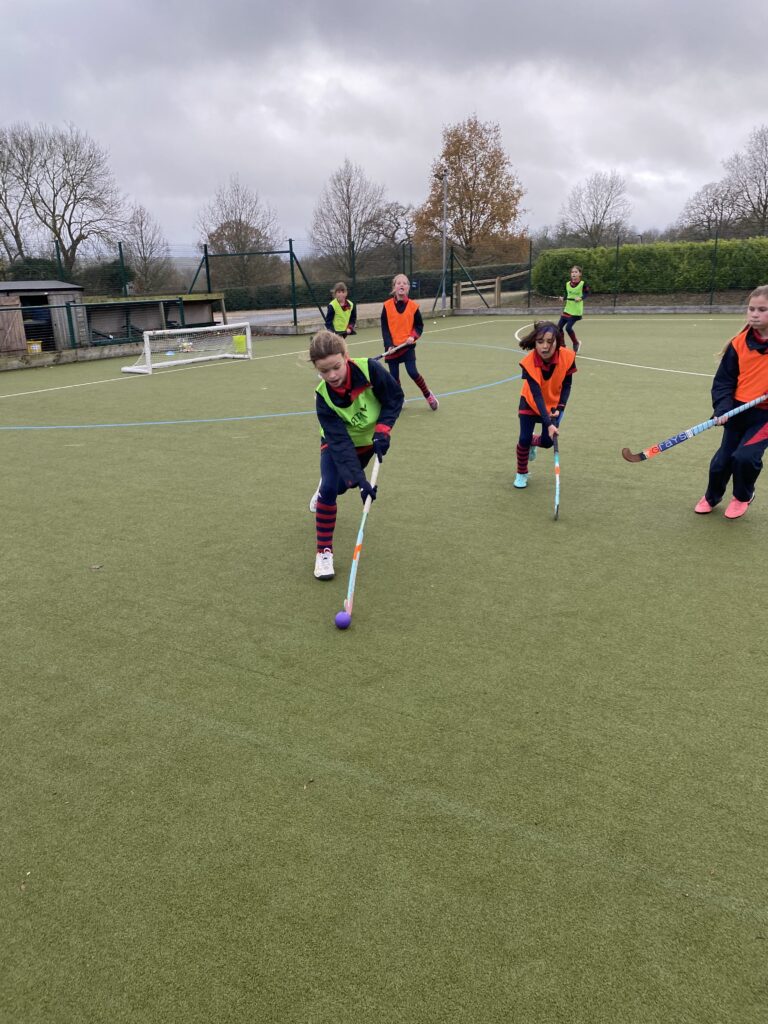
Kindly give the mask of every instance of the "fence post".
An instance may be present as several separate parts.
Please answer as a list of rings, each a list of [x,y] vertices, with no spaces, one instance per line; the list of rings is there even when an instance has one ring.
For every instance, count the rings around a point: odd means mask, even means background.
[[[617,236],[616,243],[615,272],[614,295],[613,304],[614,310],[616,307],[619,288],[620,274],[619,262],[620,260],[620,236]]]
[[[207,292],[210,294],[212,290],[211,281],[210,264],[209,260],[208,245],[204,243],[203,248],[203,257],[205,269]]]
[[[452,244],[450,250],[450,259],[449,264],[450,268],[449,285],[450,305],[452,310],[454,307],[454,249]]]
[[[65,306],[68,324],[68,328],[70,337],[70,348],[78,348],[71,308],[71,301],[66,301]]]
[[[295,275],[294,258],[293,245],[293,241],[290,237],[288,240],[290,263],[291,297],[293,316],[293,325],[296,331],[298,327],[297,310],[297,301]]]
[[[532,283],[532,265],[533,243],[532,239],[529,239],[529,249],[528,272],[527,306],[529,309],[531,305]]]
[[[122,242],[118,241],[118,253],[122,291],[123,297],[128,297],[128,292],[126,276],[126,270]]]
[[[719,235],[718,229],[716,229],[714,241],[714,246],[712,262],[711,282],[710,291],[710,297],[709,301],[710,313],[712,309],[716,280]]]

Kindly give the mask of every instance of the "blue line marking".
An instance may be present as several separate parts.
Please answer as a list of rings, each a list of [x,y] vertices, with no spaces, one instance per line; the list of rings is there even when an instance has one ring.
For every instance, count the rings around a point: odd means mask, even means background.
[[[315,415],[315,409],[303,411],[216,418],[157,421],[142,421],[122,423],[81,424],[59,425],[34,425],[0,426],[0,431],[44,431],[67,430],[109,429],[225,423],[242,422]],[[501,379],[493,382],[447,392],[439,393],[436,397],[441,398],[465,394],[494,387],[521,379],[522,373],[511,377]],[[423,395],[416,398],[406,399],[406,404],[423,400]]]

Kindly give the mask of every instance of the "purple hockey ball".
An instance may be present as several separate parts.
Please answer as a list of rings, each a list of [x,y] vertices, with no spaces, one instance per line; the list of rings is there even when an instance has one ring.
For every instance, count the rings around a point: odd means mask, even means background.
[[[351,623],[351,615],[346,611],[339,611],[335,617],[335,624],[338,629],[347,629]]]

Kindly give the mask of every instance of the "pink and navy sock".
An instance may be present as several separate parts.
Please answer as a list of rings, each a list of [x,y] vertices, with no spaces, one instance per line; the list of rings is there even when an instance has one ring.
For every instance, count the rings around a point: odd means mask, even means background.
[[[333,551],[333,537],[336,523],[337,509],[337,504],[330,505],[322,503],[318,498],[316,510],[316,524],[317,552],[323,552],[326,548]]]

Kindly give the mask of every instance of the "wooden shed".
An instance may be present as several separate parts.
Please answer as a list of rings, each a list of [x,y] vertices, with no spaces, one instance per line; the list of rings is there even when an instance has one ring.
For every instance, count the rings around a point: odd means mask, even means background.
[[[71,347],[71,331],[68,313],[68,304],[80,302],[83,290],[79,285],[52,280],[37,281],[0,281],[0,353],[41,352]]]
[[[56,281],[0,281],[0,354],[41,353],[142,341],[144,331],[213,324],[217,314],[226,322],[226,312],[223,292],[123,297],[118,298],[95,296],[84,299],[82,286]]]

